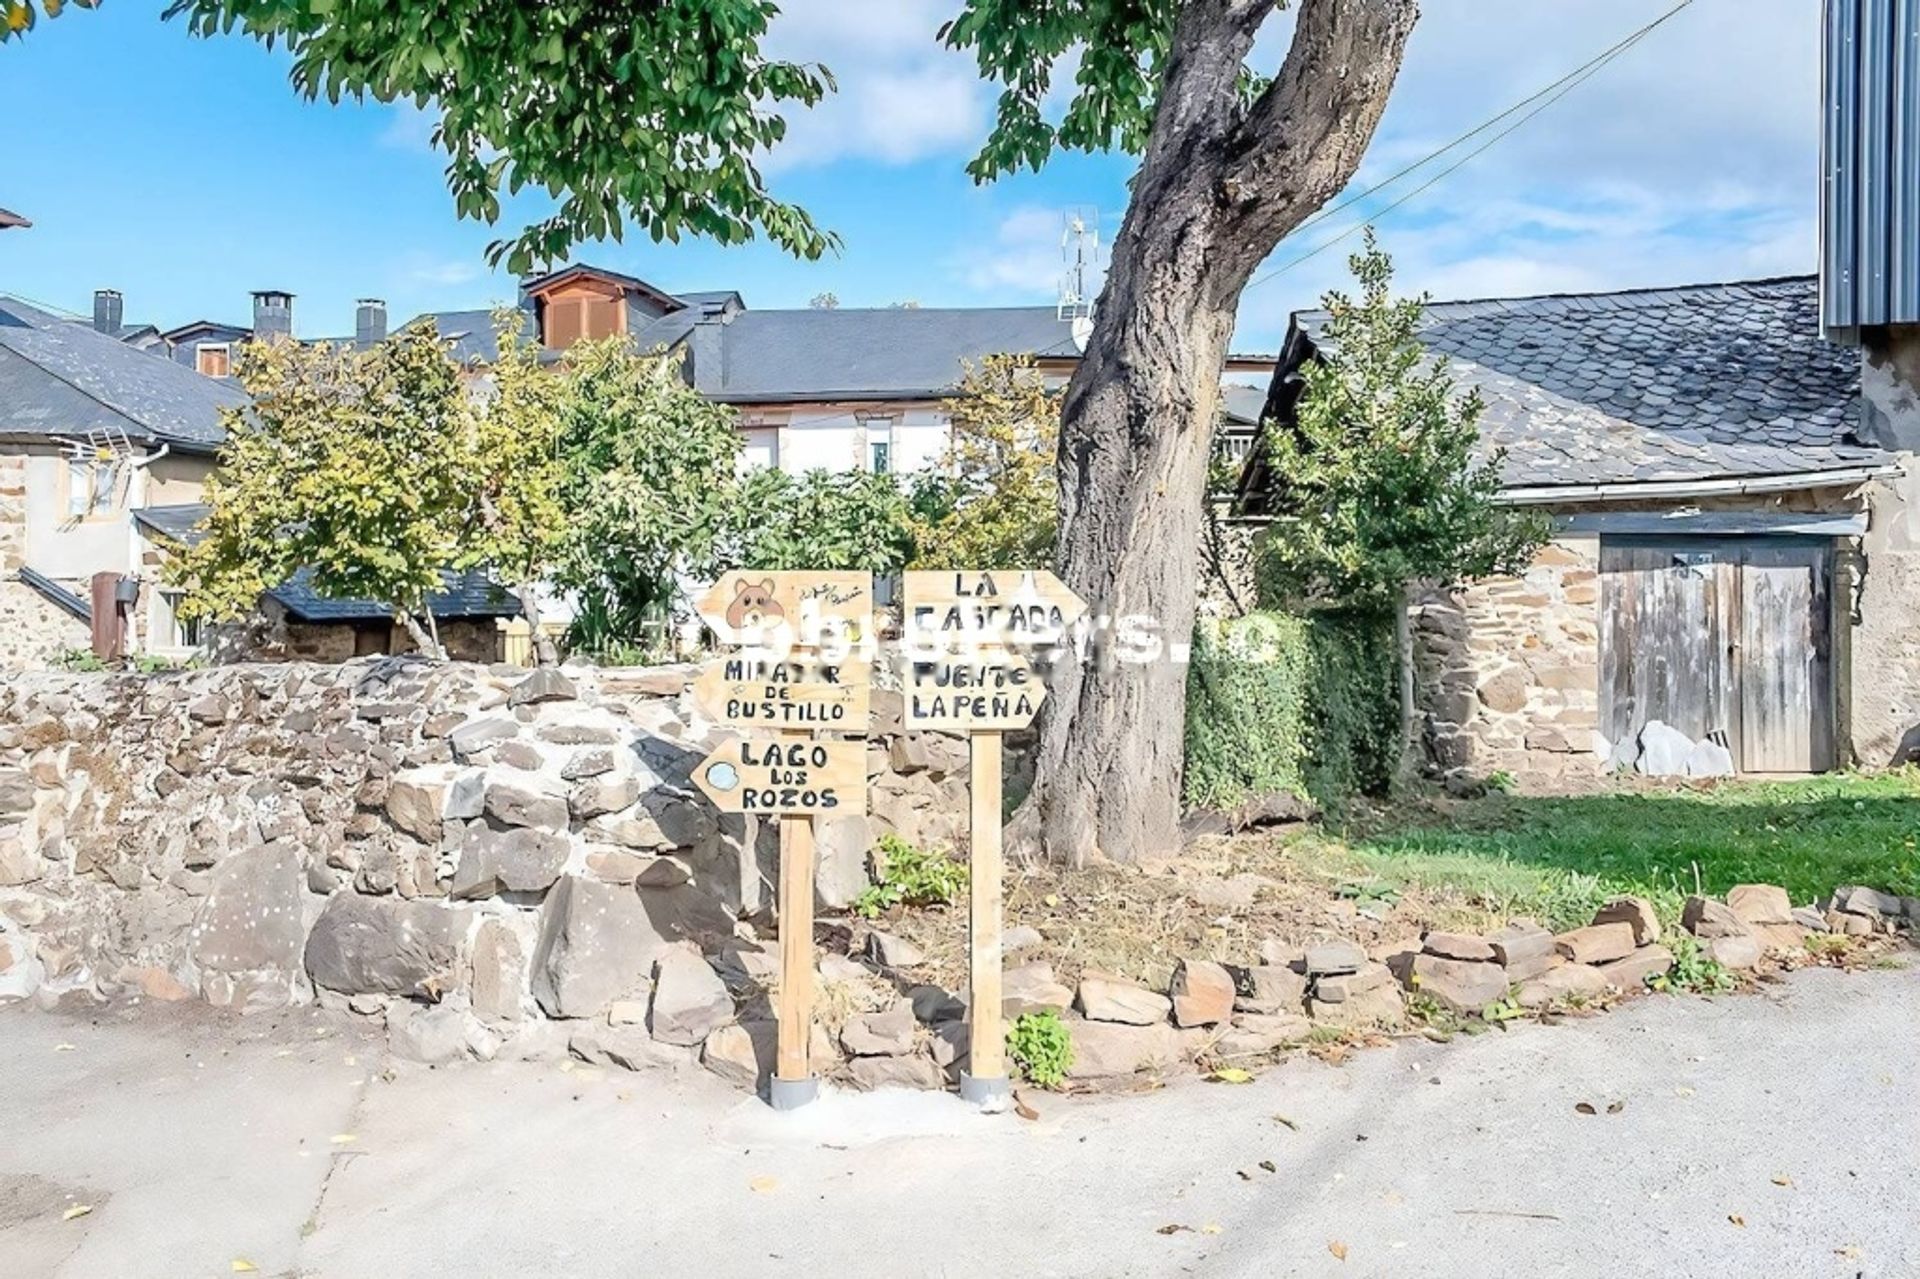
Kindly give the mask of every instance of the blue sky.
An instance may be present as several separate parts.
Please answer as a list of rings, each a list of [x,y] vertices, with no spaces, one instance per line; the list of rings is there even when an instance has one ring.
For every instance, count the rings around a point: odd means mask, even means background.
[[[350,332],[355,297],[383,296],[398,319],[429,309],[481,306],[512,293],[482,258],[495,230],[455,220],[423,115],[406,108],[302,103],[286,84],[286,57],[237,37],[193,40],[151,0],[110,0],[93,12],[75,10],[0,49],[0,204],[35,219],[33,230],[0,235],[0,290],[83,311],[95,286],[121,288],[130,320],[247,319],[247,291],[271,286],[296,293],[296,329],[307,337]],[[1811,270],[1817,163],[1818,7],[1814,0],[1698,0],[1687,10],[1550,110],[1380,223],[1406,287],[1456,297],[1655,284]],[[841,256],[801,264],[766,246],[586,245],[577,257],[636,273],[670,289],[738,287],[752,306],[794,306],[827,289],[851,306],[915,299],[930,305],[1024,304],[1055,299],[1065,211],[1093,207],[1110,235],[1123,208],[1129,163],[1121,157],[1061,157],[1044,172],[975,188],[961,169],[985,130],[993,96],[963,59],[938,50],[931,34],[956,0],[786,0],[772,36],[779,53],[827,62],[843,92],[803,120],[770,164],[778,190],[844,236]],[[1428,0],[1390,109],[1360,178],[1363,187],[1562,75],[1670,6],[1673,0]],[[1341,276],[1344,243],[1249,290],[1236,346],[1272,348],[1291,309],[1309,305]],[[1359,222],[1360,209],[1303,233],[1268,265],[1276,267]],[[1255,60],[1275,64],[1288,35],[1284,16],[1264,33]]]

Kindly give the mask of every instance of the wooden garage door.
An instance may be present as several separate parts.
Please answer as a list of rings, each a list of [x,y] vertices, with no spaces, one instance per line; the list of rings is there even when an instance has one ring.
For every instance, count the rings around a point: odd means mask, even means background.
[[[1742,772],[1812,772],[1833,767],[1833,711],[1831,673],[1831,547],[1823,539],[1690,539],[1606,538],[1602,543],[1601,727],[1611,742],[1634,739],[1649,720],[1661,720],[1696,740],[1711,736],[1725,742]]]

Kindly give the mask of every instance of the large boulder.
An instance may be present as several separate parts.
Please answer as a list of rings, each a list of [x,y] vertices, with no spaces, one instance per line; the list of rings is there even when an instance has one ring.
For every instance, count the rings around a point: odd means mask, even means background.
[[[551,887],[566,864],[572,848],[566,833],[526,827],[497,828],[485,822],[472,822],[466,828],[460,855],[450,891],[455,898],[483,898],[503,891],[536,892]]]
[[[288,975],[299,972],[306,935],[301,898],[304,878],[298,854],[290,843],[264,845],[226,857],[210,872],[207,894],[189,935],[189,956],[201,970],[229,974],[269,972]]]
[[[460,947],[466,928],[466,917],[436,902],[368,897],[345,891],[334,896],[316,922],[305,948],[306,969],[316,985],[347,994],[381,993],[438,1000],[459,985]]]
[[[734,1019],[734,1006],[723,982],[697,950],[680,944],[667,949],[656,962],[653,977],[654,986],[648,1025],[653,1038],[672,1044],[690,1046],[699,1044],[714,1030]]]
[[[636,890],[572,876],[562,877],[548,893],[541,910],[541,926],[531,963],[531,989],[541,1008],[554,1017],[589,1017],[601,1012],[615,999],[641,989],[666,941],[652,926]]]

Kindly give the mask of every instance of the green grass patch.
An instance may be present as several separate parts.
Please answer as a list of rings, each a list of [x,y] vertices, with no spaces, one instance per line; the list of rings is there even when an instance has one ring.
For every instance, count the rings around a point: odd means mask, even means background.
[[[1531,914],[1557,929],[1584,924],[1605,899],[1626,892],[1648,897],[1664,920],[1677,921],[1684,897],[1697,889],[1717,895],[1742,882],[1784,886],[1797,904],[1813,900],[1840,886],[1856,883],[1920,897],[1920,769],[1873,775],[1838,775],[1795,781],[1729,783],[1709,788],[1538,799],[1497,793],[1412,823],[1395,811],[1344,832],[1354,860],[1378,881],[1450,889],[1474,897],[1496,914]]]

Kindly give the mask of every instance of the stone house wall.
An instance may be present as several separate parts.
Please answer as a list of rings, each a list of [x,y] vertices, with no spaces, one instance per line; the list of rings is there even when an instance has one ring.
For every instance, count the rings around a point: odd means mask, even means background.
[[[752,817],[717,815],[689,784],[692,767],[728,734],[700,716],[686,691],[695,669],[535,671],[385,657],[336,665],[239,665],[155,676],[18,673],[0,684],[0,998],[133,991],[248,1010],[314,1000],[379,1017],[417,1052],[430,1042],[470,1055],[562,1053],[579,1034],[637,1038],[649,1054],[699,1054],[702,1035],[726,1027],[728,1051],[770,1043],[766,989],[779,960],[772,940],[777,828]],[[924,846],[951,845],[965,836],[967,755],[959,738],[899,734],[897,695],[875,689],[868,813],[819,821],[818,901],[843,909],[869,884],[868,851],[888,831]],[[648,1036],[666,1000],[671,1034]],[[638,1011],[616,1026],[614,1005]]]
[[[1451,589],[1427,588],[1416,592],[1409,607],[1417,730],[1428,772],[1443,775],[1466,772],[1482,777],[1498,772],[1549,780],[1595,771],[1600,759],[1593,741],[1598,724],[1599,537],[1563,536],[1546,545],[1523,576],[1494,578]]]

